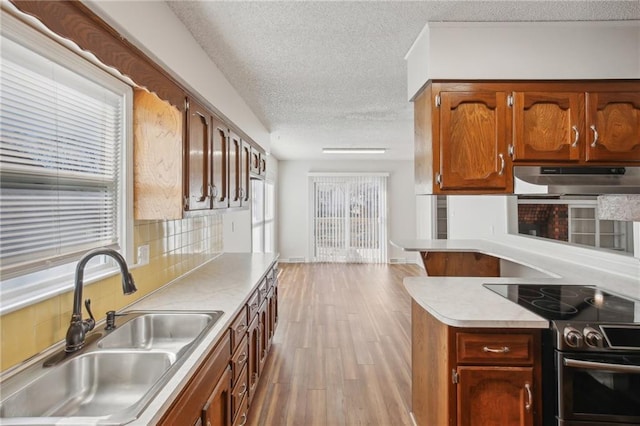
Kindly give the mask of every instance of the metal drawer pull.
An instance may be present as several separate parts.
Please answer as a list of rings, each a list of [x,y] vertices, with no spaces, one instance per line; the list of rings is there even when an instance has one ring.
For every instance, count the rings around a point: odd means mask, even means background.
[[[248,329],[247,325],[243,324],[236,330],[236,333],[240,334],[244,333]]]
[[[243,352],[241,356],[236,363],[241,364],[245,363],[248,357],[246,352]]]
[[[501,348],[490,348],[486,346],[483,347],[483,352],[488,353],[506,353],[510,352],[510,348],[506,346],[505,346]]]
[[[598,362],[577,360],[566,358],[564,360],[564,365],[568,367],[572,367],[579,368],[600,370],[618,372],[640,373],[640,366],[636,365],[622,365],[618,364],[602,363]]]
[[[243,419],[241,423],[240,422],[239,426],[245,426],[247,421],[247,417],[246,413],[243,413],[241,417]]]
[[[247,389],[247,384],[245,383],[243,383],[241,390],[242,388],[242,390],[238,392],[238,399],[241,399],[244,394],[246,393]]]
[[[253,311],[254,310],[258,308],[258,303],[254,303],[250,305],[250,307]]]
[[[525,404],[525,408],[528,413],[531,409],[533,401],[533,397],[532,393],[531,386],[529,383],[525,383],[525,389],[527,393],[527,400]]]
[[[595,125],[591,125],[590,128],[593,131],[594,135],[594,139],[591,145],[591,147],[596,147],[598,141],[599,135],[598,133]]]
[[[578,143],[579,139],[579,132],[578,127],[574,125],[573,127],[572,125],[572,130],[574,131],[575,135],[574,140],[571,146],[574,147],[576,147]]]

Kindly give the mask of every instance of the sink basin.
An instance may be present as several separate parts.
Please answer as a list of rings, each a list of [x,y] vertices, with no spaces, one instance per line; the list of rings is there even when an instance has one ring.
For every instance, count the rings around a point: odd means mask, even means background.
[[[77,353],[66,355],[62,351],[47,360],[35,360],[22,370],[2,380],[2,393],[0,403],[0,424],[105,424],[116,425],[128,423],[136,418],[164,385],[168,382],[197,344],[224,314],[220,311],[202,312],[157,311],[153,312],[131,312],[117,316],[115,330],[106,330],[101,325],[87,335],[84,348]],[[53,360],[54,366],[44,367],[45,362]]]
[[[98,342],[98,348],[119,348],[149,350],[167,350],[176,353],[193,341],[211,322],[216,320],[222,314],[215,316],[210,314],[190,313],[146,313],[134,318],[120,326]]]
[[[20,392],[3,401],[0,413],[3,417],[31,417],[106,416],[129,409],[144,396],[147,392],[169,368],[176,358],[172,354],[159,352],[144,353],[136,352],[95,352],[81,355],[53,368],[48,369],[47,373],[30,383]]]

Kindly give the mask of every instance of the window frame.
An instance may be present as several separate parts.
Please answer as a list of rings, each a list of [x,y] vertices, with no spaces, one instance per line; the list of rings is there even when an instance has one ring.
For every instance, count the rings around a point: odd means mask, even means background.
[[[133,89],[125,77],[117,78],[114,70],[107,70],[94,58],[90,61],[85,52],[79,52],[69,46],[69,41],[61,39],[40,26],[31,25],[14,16],[3,9],[0,13],[2,20],[1,37],[7,37],[40,55],[80,75],[117,93],[122,94],[123,110],[121,139],[123,143],[120,159],[121,180],[119,184],[117,220],[118,241],[121,253],[130,264],[133,262],[133,112]],[[66,292],[74,287],[74,275],[78,257],[60,265],[53,265],[49,268],[0,280],[0,316]],[[85,272],[84,285],[94,283],[119,272],[116,265],[104,257],[98,257],[91,260]]]

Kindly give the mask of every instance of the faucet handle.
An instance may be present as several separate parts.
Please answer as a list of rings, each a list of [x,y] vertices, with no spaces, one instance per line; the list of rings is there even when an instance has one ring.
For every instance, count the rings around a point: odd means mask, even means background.
[[[105,330],[112,330],[116,328],[115,324],[116,312],[113,310],[111,310],[106,312],[106,323]]]
[[[95,326],[95,319],[93,315],[90,307],[91,301],[90,299],[86,299],[85,302],[85,307],[88,313],[90,318],[84,321],[84,325],[86,328],[85,332],[88,331],[92,330]]]

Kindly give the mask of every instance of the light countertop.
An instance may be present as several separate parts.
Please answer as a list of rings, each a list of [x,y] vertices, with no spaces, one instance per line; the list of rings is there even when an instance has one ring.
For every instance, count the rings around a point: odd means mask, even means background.
[[[493,240],[401,240],[391,243],[407,251],[477,252],[504,259],[503,271],[513,271],[512,276],[494,277],[405,277],[404,285],[413,299],[432,315],[447,325],[459,327],[533,328],[546,328],[550,325],[545,319],[482,286],[486,283],[526,283],[594,285],[614,293],[640,300],[640,261],[636,258],[605,254],[593,250],[575,249],[563,245],[549,246],[522,239],[506,238]]]
[[[128,307],[122,311],[137,310],[222,310],[224,314],[186,360],[163,389],[155,397],[138,418],[129,425],[146,425],[156,423],[170,406],[199,365],[228,328],[235,317],[264,276],[277,259],[276,254],[223,254],[160,289]]]

